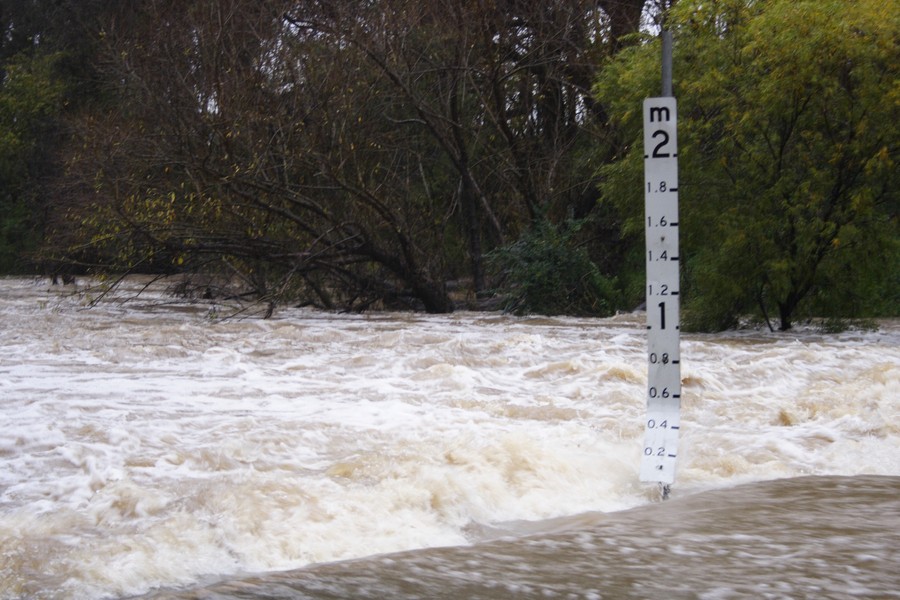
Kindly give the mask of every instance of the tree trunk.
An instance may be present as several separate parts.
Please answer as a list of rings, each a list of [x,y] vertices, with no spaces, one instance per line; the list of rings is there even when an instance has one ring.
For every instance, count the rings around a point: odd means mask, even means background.
[[[434,314],[444,314],[453,312],[454,308],[453,302],[449,297],[443,284],[430,281],[421,281],[416,283],[413,289],[418,299],[422,301],[424,307],[426,312]]]
[[[460,188],[460,201],[462,213],[464,234],[467,239],[473,288],[476,294],[482,292],[485,287],[482,244],[476,202],[471,184],[467,183],[467,178],[463,176]]]
[[[798,302],[793,297],[789,297],[785,302],[779,302],[778,305],[780,321],[779,331],[785,331],[792,329],[792,316]]]

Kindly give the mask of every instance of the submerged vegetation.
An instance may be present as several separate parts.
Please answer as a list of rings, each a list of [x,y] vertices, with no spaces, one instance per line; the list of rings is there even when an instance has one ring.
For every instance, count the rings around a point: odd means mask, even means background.
[[[816,316],[831,330],[852,319],[900,315],[900,258],[897,121],[900,116],[900,15],[878,0],[580,0],[420,3],[394,1],[309,3],[286,0],[152,0],[135,4],[101,0],[0,0],[0,270],[7,273],[89,274],[160,273],[184,275],[183,294],[247,294],[271,308],[287,302],[334,309],[407,308],[445,313],[457,307],[501,306],[515,312],[603,315],[640,304],[644,291],[640,100],[659,93],[659,46],[651,32],[664,25],[675,38],[675,92],[679,105],[682,284],[687,327],[718,330],[754,319],[780,329]]]

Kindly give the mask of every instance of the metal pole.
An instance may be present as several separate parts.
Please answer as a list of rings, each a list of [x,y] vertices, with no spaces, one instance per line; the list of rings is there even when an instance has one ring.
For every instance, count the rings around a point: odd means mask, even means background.
[[[665,30],[661,31],[662,47],[662,97],[673,97],[672,74],[672,58],[673,54],[672,45],[672,35],[670,31]]]

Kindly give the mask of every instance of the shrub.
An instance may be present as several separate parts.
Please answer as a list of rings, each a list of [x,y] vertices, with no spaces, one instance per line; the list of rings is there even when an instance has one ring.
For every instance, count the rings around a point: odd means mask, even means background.
[[[605,316],[611,314],[614,304],[614,281],[605,277],[590,259],[586,249],[577,243],[576,235],[585,222],[569,220],[559,226],[544,220],[538,222],[517,241],[489,254],[489,262],[499,273],[500,284],[494,291],[503,298],[504,310],[517,314],[568,315],[586,315]]]

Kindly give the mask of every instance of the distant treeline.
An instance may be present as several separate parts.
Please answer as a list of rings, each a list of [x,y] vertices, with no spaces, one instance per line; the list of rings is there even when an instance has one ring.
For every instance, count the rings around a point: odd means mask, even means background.
[[[806,318],[845,319],[900,315],[900,236],[898,231],[900,18],[890,3],[874,0],[453,0],[440,2],[327,0],[0,0],[0,272],[86,274],[183,273],[182,293],[245,293],[269,305],[304,304],[330,309],[409,308],[433,312],[489,307],[524,313],[602,315],[637,306],[645,296],[641,100],[660,93],[658,29],[670,29],[675,39],[674,89],[679,104],[682,294],[687,327],[707,330],[733,327],[750,318],[784,329]]]

